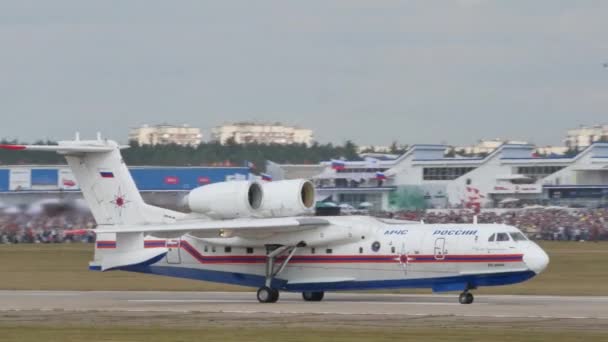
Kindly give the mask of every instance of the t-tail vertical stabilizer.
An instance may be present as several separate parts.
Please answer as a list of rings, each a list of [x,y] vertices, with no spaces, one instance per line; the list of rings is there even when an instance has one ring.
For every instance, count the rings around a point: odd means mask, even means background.
[[[146,204],[143,200],[129,171],[122,158],[120,149],[127,147],[110,140],[81,140],[77,137],[74,141],[61,141],[56,145],[0,145],[0,148],[14,150],[53,151],[64,155],[76,179],[98,225],[96,232],[97,238],[94,261],[90,264],[91,269],[107,270],[146,263],[162,257],[166,252],[166,248],[145,249],[144,244],[144,232],[120,232],[108,233],[103,230],[112,228],[119,231],[122,225],[148,225],[174,223],[178,219],[185,217],[185,214]]]
[[[56,145],[0,145],[1,148],[17,150],[54,151],[60,154],[64,155],[77,181],[95,219],[99,227],[111,225],[122,225],[171,223],[185,214],[145,204],[120,153],[120,149],[128,146],[121,146],[110,140],[81,140],[77,139],[72,141],[61,141]]]

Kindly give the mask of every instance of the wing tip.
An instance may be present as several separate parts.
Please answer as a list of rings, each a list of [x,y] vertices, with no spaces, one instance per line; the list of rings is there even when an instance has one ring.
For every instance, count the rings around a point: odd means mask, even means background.
[[[13,150],[25,150],[27,146],[23,145],[3,144],[0,144],[0,149]]]

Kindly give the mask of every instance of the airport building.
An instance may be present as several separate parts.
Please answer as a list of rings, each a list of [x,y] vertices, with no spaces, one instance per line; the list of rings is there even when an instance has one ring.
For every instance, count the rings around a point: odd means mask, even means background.
[[[512,141],[501,139],[497,139],[487,140],[481,139],[476,144],[467,146],[458,146],[454,147],[454,150],[466,154],[471,155],[488,154],[492,152],[502,145],[505,144],[527,144],[527,142],[521,141]]]
[[[166,167],[144,166],[128,167],[131,174],[139,190],[155,192],[170,191],[188,191],[199,186],[217,182],[249,178],[249,168],[245,167]],[[0,193],[59,191],[79,191],[78,183],[69,167],[65,165],[56,165],[44,166],[40,165],[30,166],[15,165],[0,167]]]
[[[309,129],[292,126],[286,126],[279,123],[271,124],[264,124],[244,122],[228,124],[212,128],[212,140],[225,144],[230,139],[234,139],[234,142],[238,144],[252,143],[273,144],[305,144],[309,146],[313,143],[313,132]]]
[[[129,135],[129,141],[134,141],[141,145],[162,145],[175,144],[185,146],[196,146],[200,144],[203,136],[199,128],[191,127],[187,124],[181,125],[160,124],[151,126],[147,125],[131,129]]]
[[[393,210],[439,208],[471,208],[512,206],[537,204],[548,205],[573,205],[595,206],[608,204],[608,143],[593,143],[574,157],[537,157],[534,145],[522,144],[503,144],[483,158],[445,157],[446,145],[414,145],[404,154],[393,160],[383,160],[368,158],[362,161],[348,161],[338,160],[322,162],[323,171],[316,173],[310,172],[307,177],[314,180],[317,187],[318,199],[350,204],[356,207],[366,202],[366,206],[378,210]],[[281,173],[275,172],[272,179],[281,179]],[[289,165],[285,169],[292,169],[297,166]]]

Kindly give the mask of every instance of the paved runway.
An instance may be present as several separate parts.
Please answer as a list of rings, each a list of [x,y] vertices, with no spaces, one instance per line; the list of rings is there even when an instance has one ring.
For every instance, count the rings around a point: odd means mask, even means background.
[[[278,303],[270,304],[258,303],[253,292],[99,292],[59,291],[0,291],[0,311],[49,311],[53,310],[70,311],[124,312],[193,313],[251,314],[294,315],[308,314],[325,315],[348,315],[431,316],[441,316],[478,318],[502,318],[567,319],[578,320],[589,319],[600,320],[602,324],[608,324],[608,297],[521,296],[501,295],[476,295],[474,304],[462,305],[457,303],[457,294],[443,295],[412,295],[356,293],[326,293],[324,301],[315,303],[302,301],[300,293],[282,293]]]

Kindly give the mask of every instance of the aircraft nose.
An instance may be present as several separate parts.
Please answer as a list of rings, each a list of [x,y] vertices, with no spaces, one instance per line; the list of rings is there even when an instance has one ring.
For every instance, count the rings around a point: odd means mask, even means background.
[[[534,271],[537,274],[541,273],[547,266],[549,263],[549,258],[545,251],[541,248],[536,245],[530,248],[524,253],[523,260],[530,270]]]

